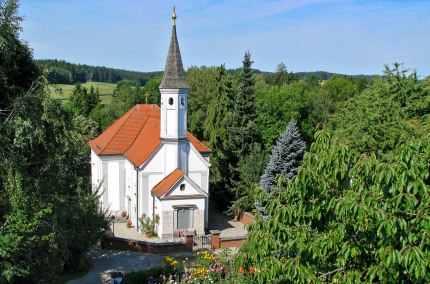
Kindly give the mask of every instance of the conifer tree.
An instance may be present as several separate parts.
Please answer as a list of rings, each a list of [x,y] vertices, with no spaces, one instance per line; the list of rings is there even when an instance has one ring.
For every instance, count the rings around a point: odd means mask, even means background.
[[[254,142],[259,142],[259,135],[256,123],[257,116],[255,106],[255,91],[254,89],[255,81],[252,68],[251,54],[249,51],[244,54],[243,65],[240,75],[239,82],[239,88],[234,101],[232,124],[230,128],[229,145],[232,152],[236,159],[236,165],[239,160],[249,154],[251,147]]]
[[[87,118],[91,112],[100,102],[100,94],[98,88],[95,89],[92,85],[89,90],[84,86],[78,83],[73,90],[70,98],[71,104],[73,109],[77,115],[81,115]]]
[[[229,132],[228,144],[229,178],[228,184],[230,196],[234,201],[241,196],[240,188],[237,186],[241,180],[240,173],[238,167],[240,161],[244,159],[250,154],[253,144],[261,141],[256,121],[257,121],[257,116],[255,106],[255,89],[254,91],[255,80],[253,74],[251,56],[249,51],[244,54],[243,65],[239,79],[239,87],[234,100],[231,126],[228,128]]]
[[[263,175],[261,177],[260,182],[260,186],[268,192],[277,192],[277,184],[276,179],[277,175],[281,174],[285,176],[285,178],[290,179],[296,174],[304,153],[306,145],[302,139],[297,125],[295,121],[291,120],[287,127],[285,132],[279,138],[272,150],[271,156]]]
[[[228,158],[227,149],[228,130],[227,129],[232,117],[232,106],[234,95],[232,81],[223,64],[217,69],[217,89],[215,95],[209,104],[205,124],[205,131],[204,135],[209,139],[209,147],[213,149],[211,161],[212,166],[211,173],[212,175],[211,182],[218,190],[222,190],[226,184],[225,183],[225,177],[229,176]]]

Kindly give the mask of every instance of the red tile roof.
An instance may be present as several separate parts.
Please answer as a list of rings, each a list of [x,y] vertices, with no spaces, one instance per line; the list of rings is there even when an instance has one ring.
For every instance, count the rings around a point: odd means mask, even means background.
[[[152,194],[159,198],[165,194],[169,189],[173,187],[176,182],[185,175],[184,172],[179,169],[177,169],[168,175],[156,185],[154,186],[152,190]]]
[[[135,106],[115,122],[106,130],[96,138],[88,142],[95,153],[99,155],[117,155],[122,154],[136,166],[139,166],[145,162],[157,148],[161,144],[160,135],[160,110],[159,106],[154,104],[148,105],[140,104]],[[212,151],[196,138],[187,132],[188,139],[200,153],[209,153]]]

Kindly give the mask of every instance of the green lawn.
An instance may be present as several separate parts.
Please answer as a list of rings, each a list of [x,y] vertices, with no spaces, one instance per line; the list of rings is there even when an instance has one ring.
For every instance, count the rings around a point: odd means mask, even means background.
[[[88,82],[81,85],[84,86],[88,89],[92,86],[99,89],[101,102],[103,104],[110,104],[112,100],[112,94],[117,84],[98,82]],[[68,100],[74,88],[74,85],[56,84],[58,85],[50,85],[49,88],[50,89],[52,98],[66,101]],[[61,92],[56,90],[61,89]]]

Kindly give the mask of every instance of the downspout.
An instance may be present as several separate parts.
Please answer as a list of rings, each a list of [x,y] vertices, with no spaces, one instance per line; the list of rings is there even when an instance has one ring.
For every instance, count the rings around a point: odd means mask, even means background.
[[[153,199],[153,206],[152,219],[154,222],[155,218],[154,220],[155,216],[155,197],[154,193],[151,193],[151,195]],[[157,227],[157,231],[156,233],[158,236],[159,231],[158,230],[159,227]],[[154,231],[155,233],[155,230]]]
[[[153,214],[152,215],[154,221],[155,215],[155,196],[156,195],[152,194],[153,200]]]
[[[139,205],[138,192],[138,188],[139,182],[138,184],[139,179],[138,174],[138,167],[134,167],[134,168],[136,171],[136,226],[137,232],[139,229],[139,225],[138,227],[139,221],[139,214],[138,216],[139,210],[138,212]]]

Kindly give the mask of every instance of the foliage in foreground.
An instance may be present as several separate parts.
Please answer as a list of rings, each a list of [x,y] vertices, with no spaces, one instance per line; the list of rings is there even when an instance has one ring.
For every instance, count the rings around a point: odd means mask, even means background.
[[[254,267],[263,271],[257,276],[260,283],[282,281],[290,281],[296,283],[352,283],[367,282],[396,283],[400,282],[413,283],[427,283],[430,279],[430,195],[428,191],[430,184],[429,172],[430,166],[430,135],[401,142],[390,160],[386,161],[377,158],[374,154],[357,156],[326,132],[317,134],[317,140],[305,155],[303,165],[295,178],[281,182],[283,188],[277,197],[272,199],[265,209],[270,218],[266,220],[259,218],[249,229],[249,239],[241,248],[236,260],[236,264],[245,267]],[[262,200],[267,198],[262,190],[261,194]]]
[[[21,283],[50,283],[66,268],[87,269],[84,255],[90,246],[95,244],[107,224],[103,214],[97,210],[97,196],[91,192],[88,177],[89,165],[85,134],[78,129],[80,122],[72,119],[71,114],[64,110],[59,102],[51,99],[43,78],[39,78],[32,57],[31,51],[19,38],[21,16],[17,15],[18,3],[14,0],[0,0],[0,58],[2,63],[0,75],[0,155],[0,282]]]
[[[88,157],[83,136],[73,128],[72,117],[65,112],[58,101],[54,101],[42,87],[15,101],[13,108],[14,112],[2,126],[1,138],[7,147],[7,151],[2,152],[0,166],[5,173],[4,180],[5,195],[10,205],[10,209],[5,216],[6,221],[0,229],[0,273],[7,281],[30,280],[38,282],[50,279],[67,267],[78,267],[82,264],[84,253],[97,241],[107,224],[102,213],[97,210],[97,196],[91,192],[87,178],[88,166]]]

